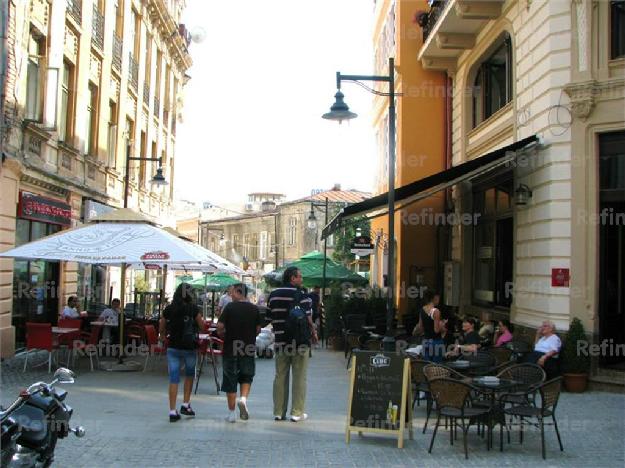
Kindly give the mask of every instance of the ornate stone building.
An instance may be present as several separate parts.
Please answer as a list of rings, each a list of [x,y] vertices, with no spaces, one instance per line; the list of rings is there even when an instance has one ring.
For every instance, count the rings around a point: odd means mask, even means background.
[[[2,18],[9,37],[3,45],[2,93],[3,97],[1,134],[2,160],[0,171],[0,249],[4,250],[85,221],[96,214],[123,205],[126,156],[160,158],[160,165],[169,185],[153,188],[149,182],[159,166],[159,162],[134,161],[130,164],[128,206],[167,222],[172,208],[176,131],[176,122],[182,110],[182,91],[191,62],[188,50],[190,35],[179,22],[186,0],[70,0],[64,1],[24,0],[3,2],[8,8]],[[85,267],[70,263],[13,261],[2,259],[0,263],[0,330],[3,356],[9,355],[24,342],[25,321],[54,321],[67,296],[77,294],[86,306],[91,300],[102,302],[108,298],[109,286],[119,287],[116,268]]]

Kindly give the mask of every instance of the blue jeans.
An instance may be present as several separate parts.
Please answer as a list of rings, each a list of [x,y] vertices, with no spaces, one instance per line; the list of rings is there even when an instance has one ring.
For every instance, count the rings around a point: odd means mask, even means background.
[[[445,344],[443,339],[425,339],[422,341],[423,351],[423,359],[435,363],[441,363],[443,360],[445,348]]]
[[[181,361],[184,360],[185,374],[186,378],[193,378],[195,375],[195,371],[197,356],[196,350],[187,350],[171,348],[168,348],[167,355],[169,378],[169,382],[173,384],[177,384],[180,382],[181,366]]]

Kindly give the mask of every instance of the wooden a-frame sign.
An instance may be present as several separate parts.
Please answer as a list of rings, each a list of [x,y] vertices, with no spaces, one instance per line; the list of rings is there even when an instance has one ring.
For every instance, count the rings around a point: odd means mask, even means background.
[[[412,394],[410,372],[410,360],[396,353],[391,353],[364,351],[356,351],[351,361],[346,430],[346,443],[349,444],[351,432],[356,432],[360,435],[367,432],[391,435],[396,435],[398,439],[398,448],[403,448],[405,430],[407,425],[410,440],[413,440],[412,413]],[[388,406],[398,405],[396,421],[388,418]]]

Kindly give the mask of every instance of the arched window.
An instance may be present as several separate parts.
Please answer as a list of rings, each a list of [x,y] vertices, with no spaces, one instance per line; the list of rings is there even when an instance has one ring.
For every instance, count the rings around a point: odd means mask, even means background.
[[[472,128],[477,126],[511,101],[512,97],[512,49],[510,36],[506,33],[500,39],[493,53],[479,65],[474,82],[472,103],[473,115]]]

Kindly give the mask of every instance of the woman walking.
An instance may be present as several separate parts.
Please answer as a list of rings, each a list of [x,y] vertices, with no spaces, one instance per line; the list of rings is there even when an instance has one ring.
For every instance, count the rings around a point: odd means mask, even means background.
[[[441,335],[445,330],[446,321],[442,320],[440,311],[435,307],[436,298],[438,294],[430,290],[426,290],[423,296],[423,305],[419,315],[419,322],[413,331],[413,335],[417,335],[423,333],[423,339],[422,343],[423,349],[423,359],[429,361],[437,363],[442,362],[445,351],[445,343]]]
[[[167,335],[168,343],[167,355],[169,378],[169,416],[170,422],[176,422],[181,418],[180,414],[188,416],[196,416],[190,405],[190,399],[195,372],[198,342],[197,341],[198,330],[203,328],[202,314],[198,306],[193,288],[187,283],[180,283],[174,294],[172,304],[166,307],[159,323],[159,334],[162,340]],[[185,375],[183,401],[179,414],[176,410],[176,402],[181,371],[184,362]]]

